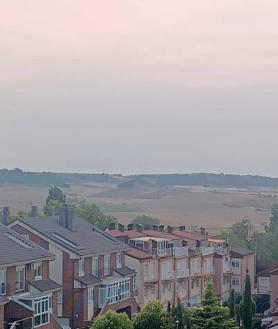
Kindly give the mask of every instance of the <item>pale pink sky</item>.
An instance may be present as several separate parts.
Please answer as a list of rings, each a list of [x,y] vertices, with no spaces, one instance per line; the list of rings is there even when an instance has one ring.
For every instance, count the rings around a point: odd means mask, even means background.
[[[0,137],[1,152],[0,167],[21,167],[25,169],[112,172],[177,172],[200,171],[258,173],[278,176],[276,147],[278,136],[276,125],[278,121],[278,1],[271,0],[89,0],[2,0],[0,6],[0,106],[1,122]]]

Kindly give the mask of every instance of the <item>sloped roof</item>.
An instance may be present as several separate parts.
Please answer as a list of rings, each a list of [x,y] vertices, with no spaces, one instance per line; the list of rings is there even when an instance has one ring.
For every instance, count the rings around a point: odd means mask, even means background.
[[[74,230],[70,230],[59,224],[57,216],[42,218],[38,217],[32,218],[27,218],[20,220],[31,228],[39,232],[51,240],[76,254],[82,256],[97,254],[102,254],[112,252],[122,251],[127,249],[126,245],[118,240],[97,228],[92,224],[76,216],[74,218]]]
[[[46,280],[39,280],[31,282],[30,284],[38,290],[42,292],[51,291],[56,290],[61,288],[61,286],[57,283],[49,279],[44,279]]]
[[[265,269],[259,272],[258,271],[257,277],[270,277],[271,273],[277,269],[278,271],[278,263],[273,264],[272,266]]]
[[[127,276],[131,275],[135,275],[136,273],[135,271],[130,268],[126,266],[123,266],[120,268],[113,269],[113,271],[119,274],[124,277]]]
[[[127,255],[134,258],[141,260],[145,259],[149,259],[153,257],[152,256],[151,254],[140,250],[135,248],[131,248],[126,252],[126,256]]]
[[[231,257],[234,258],[242,258],[246,256],[256,254],[253,251],[245,248],[232,248],[230,249]]]
[[[93,285],[98,284],[102,281],[100,279],[90,274],[88,275],[76,278],[74,279],[76,280],[82,284],[85,285]]]
[[[195,233],[184,231],[174,231],[173,234],[179,237],[186,239],[197,241],[204,241],[208,240],[208,236],[203,235]]]
[[[13,230],[6,226],[0,224],[0,265],[4,265],[6,266],[19,263],[31,263],[39,260],[46,259],[51,259],[55,256],[45,249],[40,247],[34,243],[24,238]]]

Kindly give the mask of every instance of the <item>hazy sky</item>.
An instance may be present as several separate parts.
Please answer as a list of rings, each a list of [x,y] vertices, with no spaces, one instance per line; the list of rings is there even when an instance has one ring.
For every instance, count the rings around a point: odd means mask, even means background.
[[[156,172],[201,172],[253,173],[278,176],[278,0],[65,0],[0,0],[0,167],[18,167],[29,170],[77,171],[131,173]]]

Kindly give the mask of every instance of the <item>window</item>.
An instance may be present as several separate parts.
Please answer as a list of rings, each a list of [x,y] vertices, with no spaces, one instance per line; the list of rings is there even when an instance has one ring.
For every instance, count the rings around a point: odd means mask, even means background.
[[[78,276],[80,277],[85,275],[85,261],[84,259],[80,259],[78,263]]]
[[[116,258],[116,266],[117,268],[121,268],[122,266],[122,257],[121,253],[117,253]]]
[[[48,296],[46,297],[40,298],[35,300],[34,302],[35,316],[35,324],[34,322],[35,327],[37,327],[46,324],[50,322],[50,315],[52,299],[52,298]]]
[[[122,300],[126,299],[130,297],[130,279],[126,280],[107,285],[108,293],[108,302],[111,304],[115,303]]]
[[[25,289],[25,266],[20,266],[16,267],[16,290],[17,292],[26,290]]]
[[[134,275],[132,278],[132,284],[133,290],[136,290],[137,289],[136,278]]]
[[[97,273],[99,272],[98,265],[98,257],[96,256],[97,257],[93,257],[92,260],[92,274],[93,276],[98,277],[99,274]]]
[[[240,279],[238,278],[232,278],[232,286],[240,286]]]
[[[241,267],[240,266],[240,265],[239,261],[232,261],[231,265],[232,263],[232,267],[237,268]]]
[[[93,303],[94,299],[94,288],[93,287],[89,287],[88,290],[88,303]]]
[[[6,270],[0,270],[0,295],[5,295],[6,293]]]
[[[31,265],[33,272],[35,280],[41,280],[42,278],[42,263],[35,263]]]
[[[104,255],[104,275],[110,275],[111,270],[110,267],[110,254],[106,254],[108,255]]]

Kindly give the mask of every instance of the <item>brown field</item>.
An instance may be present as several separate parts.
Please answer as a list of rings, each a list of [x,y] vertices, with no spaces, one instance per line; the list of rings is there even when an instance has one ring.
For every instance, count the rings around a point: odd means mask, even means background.
[[[260,229],[265,221],[269,218],[271,205],[278,201],[275,191],[271,190],[238,189],[218,188],[190,187],[173,186],[160,188],[137,184],[131,187],[119,188],[115,185],[102,183],[97,183],[93,184],[75,185],[64,190],[69,200],[74,201],[86,200],[101,205],[106,212],[111,213],[119,218],[121,222],[127,223],[138,214],[144,214],[159,218],[162,223],[175,225],[184,224],[188,227],[197,226],[204,226],[213,230],[219,230],[230,226],[235,222],[245,218],[249,219]],[[12,211],[16,211],[20,210],[27,211],[31,205],[38,205],[42,207],[47,196],[48,188],[42,187],[33,187],[17,185],[8,185],[6,186],[0,186],[0,207],[7,205],[11,206]]]

